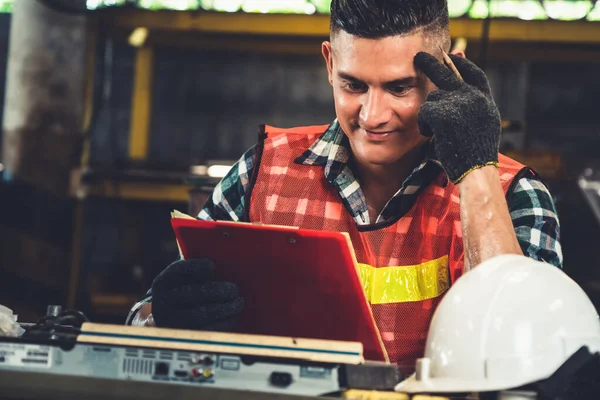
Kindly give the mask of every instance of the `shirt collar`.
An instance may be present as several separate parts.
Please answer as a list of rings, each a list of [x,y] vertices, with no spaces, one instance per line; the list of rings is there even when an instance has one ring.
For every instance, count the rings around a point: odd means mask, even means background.
[[[349,143],[347,138],[336,119],[327,129],[303,154],[296,158],[295,162],[299,164],[315,166],[316,165],[324,166],[324,172],[327,179],[333,181],[338,174],[342,171],[344,166],[348,163],[349,157]]]

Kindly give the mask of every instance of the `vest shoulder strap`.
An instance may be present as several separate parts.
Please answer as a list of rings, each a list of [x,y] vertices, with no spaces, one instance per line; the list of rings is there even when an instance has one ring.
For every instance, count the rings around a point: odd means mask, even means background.
[[[323,125],[305,126],[289,128],[281,128],[265,125],[264,128],[264,132],[267,137],[272,138],[283,135],[305,135],[310,136],[323,134],[327,129],[330,125]]]
[[[525,165],[501,153],[498,154],[499,159],[498,160],[501,168],[502,167],[509,169],[519,170],[526,166]]]

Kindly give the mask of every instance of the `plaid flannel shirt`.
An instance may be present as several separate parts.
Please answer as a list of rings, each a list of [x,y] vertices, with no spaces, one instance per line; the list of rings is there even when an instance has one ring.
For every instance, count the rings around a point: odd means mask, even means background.
[[[560,241],[560,226],[553,198],[544,184],[533,173],[528,173],[518,181],[508,202],[510,214],[517,238],[524,255],[562,268],[563,259]],[[365,197],[348,163],[350,149],[347,137],[342,131],[338,122],[334,121],[319,139],[294,161],[306,165],[323,165],[325,177],[336,186],[345,207],[359,226],[371,224]],[[256,145],[244,153],[238,161],[216,187],[199,214],[197,219],[214,220],[244,221],[245,195],[253,170],[257,164]],[[407,213],[418,199],[419,194],[436,178],[443,169],[433,150],[433,146],[429,146],[428,151],[423,161],[412,172],[404,182],[401,188],[386,205],[375,222],[380,223]],[[145,304],[152,300],[150,291],[147,296],[135,305],[128,320]]]

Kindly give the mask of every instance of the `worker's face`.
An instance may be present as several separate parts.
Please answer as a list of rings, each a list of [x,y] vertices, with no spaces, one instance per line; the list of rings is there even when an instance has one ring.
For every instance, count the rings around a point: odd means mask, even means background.
[[[427,95],[434,87],[424,75],[416,71],[413,62],[414,56],[420,51],[431,51],[424,36],[419,33],[407,36],[396,36],[379,39],[363,39],[339,30],[333,37],[332,41],[323,43],[322,51],[325,58],[334,95],[336,113],[340,124],[348,138],[355,158],[358,162],[377,165],[388,165],[396,163],[410,152],[419,148],[428,138],[420,135],[417,122],[418,112]]]

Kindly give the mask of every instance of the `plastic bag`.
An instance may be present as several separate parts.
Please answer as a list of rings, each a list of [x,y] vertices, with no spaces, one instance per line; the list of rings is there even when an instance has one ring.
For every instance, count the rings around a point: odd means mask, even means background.
[[[0,305],[0,336],[18,337],[22,335],[24,331],[17,322],[18,315],[13,314],[12,310],[4,306]]]

